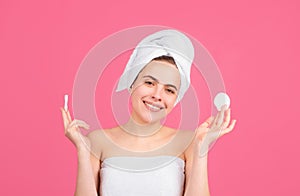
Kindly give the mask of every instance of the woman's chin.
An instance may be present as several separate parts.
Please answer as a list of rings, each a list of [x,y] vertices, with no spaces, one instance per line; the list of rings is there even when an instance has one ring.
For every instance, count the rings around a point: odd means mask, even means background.
[[[138,115],[138,113],[135,113],[132,115],[132,119],[138,124],[143,125],[148,125],[153,124],[160,123],[165,121],[166,114],[162,112],[152,112],[146,111],[148,112],[139,113],[141,115]]]

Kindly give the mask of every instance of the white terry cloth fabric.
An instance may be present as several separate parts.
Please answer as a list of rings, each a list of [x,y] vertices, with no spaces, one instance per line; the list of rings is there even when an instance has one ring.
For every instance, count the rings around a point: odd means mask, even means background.
[[[100,195],[105,196],[159,196],[163,195],[174,196],[179,196],[183,195],[183,189],[185,177],[184,171],[185,163],[182,159],[174,156],[158,156],[154,157],[113,157],[105,159],[101,164],[100,177]],[[166,163],[159,167],[147,171],[143,170],[138,171],[134,169],[141,168],[139,164],[148,167],[150,162],[155,163]],[[135,165],[132,170],[123,170],[116,167],[123,166],[128,167],[130,163]]]
[[[125,89],[129,89],[135,79],[143,68],[147,64],[154,58],[161,56],[170,56],[174,58],[176,64],[179,71],[181,77],[181,81],[180,88],[178,92],[178,96],[175,105],[180,101],[187,90],[190,84],[190,75],[191,65],[193,61],[194,57],[194,48],[191,41],[187,36],[180,32],[176,30],[169,29],[167,30],[162,30],[148,36],[141,41],[137,46],[132,53],[123,73],[120,78],[116,91],[120,91]]]

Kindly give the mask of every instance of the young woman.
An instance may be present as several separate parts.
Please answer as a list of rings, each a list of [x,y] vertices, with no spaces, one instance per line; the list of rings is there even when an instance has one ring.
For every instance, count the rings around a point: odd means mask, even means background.
[[[92,195],[115,196],[160,195],[177,196],[184,195],[189,196],[210,195],[209,190],[207,172],[207,154],[209,145],[219,137],[231,131],[234,127],[236,120],[230,120],[230,110],[224,105],[221,110],[215,117],[211,117],[194,131],[183,131],[164,126],[160,121],[168,115],[183,96],[188,87],[189,81],[190,62],[181,57],[186,53],[193,57],[190,53],[191,44],[188,38],[180,32],[173,30],[165,30],[151,35],[141,41],[133,53],[119,82],[119,89],[128,88],[131,96],[132,112],[128,122],[111,129],[97,130],[92,132],[86,137],[81,134],[79,128],[89,129],[89,125],[81,120],[72,120],[69,112],[61,108],[66,135],[76,146],[78,154],[78,171],[75,195]]]

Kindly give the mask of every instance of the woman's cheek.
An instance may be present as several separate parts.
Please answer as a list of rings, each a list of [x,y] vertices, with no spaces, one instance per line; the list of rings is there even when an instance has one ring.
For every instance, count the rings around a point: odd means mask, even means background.
[[[174,107],[174,106],[176,99],[170,98],[169,97],[167,104],[168,109],[167,107],[167,113],[170,113]]]

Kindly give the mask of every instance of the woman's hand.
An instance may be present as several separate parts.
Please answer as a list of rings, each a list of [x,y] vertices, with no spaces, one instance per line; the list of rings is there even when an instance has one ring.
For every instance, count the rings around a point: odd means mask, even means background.
[[[61,109],[64,125],[64,131],[67,138],[76,146],[77,150],[86,149],[90,149],[91,145],[91,144],[88,138],[81,134],[79,128],[83,128],[87,130],[89,129],[89,125],[85,122],[81,120],[75,120],[77,119],[72,120],[70,115],[69,111],[65,111],[62,107]]]
[[[201,157],[206,155],[208,153],[209,147],[210,145],[220,137],[232,131],[236,123],[236,120],[232,120],[230,124],[230,120],[231,118],[230,115],[230,108],[226,110],[227,106],[223,105],[221,109],[216,116],[217,117],[213,117],[213,116],[209,118],[196,129],[196,135],[195,139],[196,143],[195,151],[194,152]]]

